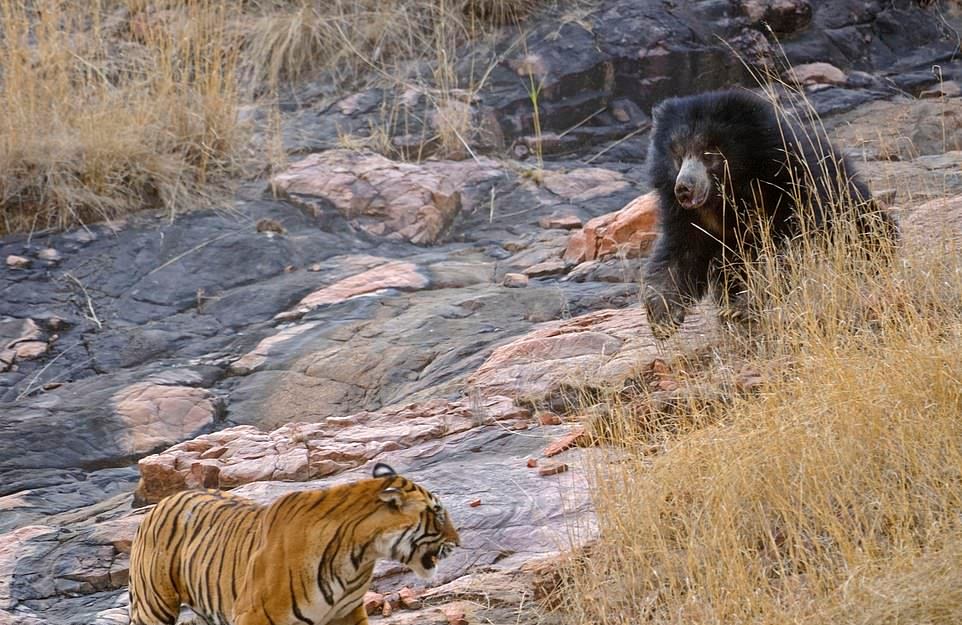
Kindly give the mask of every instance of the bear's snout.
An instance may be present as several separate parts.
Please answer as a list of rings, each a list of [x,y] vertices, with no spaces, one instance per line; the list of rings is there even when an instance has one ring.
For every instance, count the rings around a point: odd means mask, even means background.
[[[674,190],[675,198],[681,206],[687,209],[696,209],[704,205],[708,198],[710,190],[710,181],[706,165],[699,159],[692,157],[687,157],[683,161],[676,179]]]

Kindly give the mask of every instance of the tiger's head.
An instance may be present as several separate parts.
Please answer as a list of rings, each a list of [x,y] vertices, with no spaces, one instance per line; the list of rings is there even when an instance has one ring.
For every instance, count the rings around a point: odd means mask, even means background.
[[[384,507],[385,520],[390,527],[381,536],[386,551],[392,559],[406,565],[418,576],[426,579],[432,577],[440,560],[449,555],[453,548],[460,545],[460,538],[448,514],[436,497],[426,489],[399,475],[390,466],[379,462],[373,469],[373,477],[381,481],[378,498]]]

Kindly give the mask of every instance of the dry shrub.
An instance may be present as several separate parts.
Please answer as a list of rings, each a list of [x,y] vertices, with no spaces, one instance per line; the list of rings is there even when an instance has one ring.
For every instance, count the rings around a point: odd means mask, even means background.
[[[693,404],[684,419],[674,419],[660,437],[650,431],[658,422],[638,420],[639,411],[613,404],[610,430],[617,440],[609,461],[592,468],[600,538],[589,556],[570,566],[559,598],[571,623],[767,623],[949,624],[962,622],[962,372],[962,259],[953,244],[932,239],[925,246],[904,246],[893,261],[870,253],[877,245],[843,226],[831,243],[807,238],[781,254],[768,253],[751,271],[749,291],[761,307],[752,331],[719,348],[719,360],[750,357],[752,368],[768,377],[758,393],[713,405],[710,412]]]
[[[621,412],[621,462],[597,466],[594,477],[602,539],[592,558],[571,569],[565,604],[574,623],[868,623],[962,623],[959,581],[962,577],[962,422],[962,351],[962,271],[958,260],[918,252],[892,273],[855,275],[830,263],[801,265],[787,276],[772,304],[791,313],[764,316],[754,367],[773,374],[758,397],[736,398],[709,419],[688,418],[703,427],[675,433],[663,454],[650,458],[651,433],[639,427],[628,411]],[[818,291],[819,307],[805,305],[811,292]]]
[[[199,0],[186,4],[180,21],[123,19],[122,8],[104,1],[85,3],[45,0],[28,3],[13,0],[0,0],[0,68],[0,206],[3,218],[0,232],[67,226],[88,221],[111,218],[145,206],[174,208],[191,199],[210,194],[211,186],[233,171],[240,137],[237,130],[234,72],[236,59],[225,42],[226,9],[218,2]]]
[[[491,32],[500,22],[519,19],[542,0],[327,0],[323,2],[295,0],[0,0],[0,233],[60,227],[118,217],[137,209],[163,207],[171,211],[209,204],[258,152],[266,150],[274,163],[279,140],[269,138],[253,146],[237,115],[242,100],[252,95],[271,95],[279,86],[317,72],[337,90],[360,85],[373,79],[401,90],[409,83],[429,87],[435,103],[446,102],[457,87],[454,69],[456,47]],[[461,116],[442,113],[441,143],[458,152],[466,122]],[[445,76],[445,85],[430,85],[436,74]],[[273,119],[271,132],[281,132]]]
[[[440,55],[451,55],[457,46],[491,32],[492,28],[518,22],[545,0],[400,0],[389,2],[378,0],[329,0],[325,2],[277,0],[258,4],[243,28],[245,35],[244,68],[255,84],[268,85],[301,77],[311,72],[328,70],[337,85],[357,87],[363,80],[372,77],[396,82],[409,72],[398,67],[416,61],[451,62]]]

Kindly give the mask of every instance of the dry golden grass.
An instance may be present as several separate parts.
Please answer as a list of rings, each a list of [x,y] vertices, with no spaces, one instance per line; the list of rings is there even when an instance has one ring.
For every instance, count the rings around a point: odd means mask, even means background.
[[[632,404],[614,403],[607,435],[615,441],[608,459],[592,468],[600,537],[588,555],[570,564],[557,598],[571,623],[783,624],[949,624],[962,622],[962,320],[962,260],[956,247],[933,240],[923,247],[906,246],[888,265],[853,253],[861,244],[852,232],[843,232],[830,246],[802,243],[778,260],[764,260],[752,269],[750,292],[762,307],[753,331],[720,346],[713,363],[747,362],[766,379],[756,394],[729,396],[726,402],[693,402],[670,419],[652,419],[643,401]],[[691,364],[695,379],[717,378],[720,369],[708,362]]]
[[[838,263],[803,260],[771,300],[772,309],[763,318],[755,346],[740,345],[737,354],[751,353],[754,368],[770,378],[757,396],[739,397],[708,412],[700,407],[659,427],[635,409],[616,409],[612,426],[621,447],[593,471],[601,538],[590,558],[571,568],[563,602],[573,623],[913,623],[962,623],[962,349],[962,266],[957,255],[915,252],[894,273],[840,273]],[[653,440],[662,451],[651,456]]]
[[[239,107],[253,96],[265,95],[309,75],[322,77],[338,89],[355,87],[373,79],[399,89],[406,84],[430,85],[443,127],[440,140],[451,152],[462,149],[458,137],[469,124],[454,106],[445,106],[459,86],[453,78],[454,48],[522,17],[543,0],[329,0],[92,0],[86,3],[63,0],[0,0],[0,232],[57,228],[117,217],[138,209],[162,207],[174,212],[220,197],[224,183],[241,175],[246,164],[277,157],[277,140],[253,149],[238,116]],[[417,77],[418,62],[429,68],[426,75]]]
[[[58,227],[118,216],[136,208],[163,206],[172,209],[188,199],[208,194],[211,185],[233,171],[240,138],[236,122],[235,57],[225,43],[225,5],[199,0],[188,5],[177,22],[141,20],[117,20],[117,2],[76,3],[53,0],[0,0],[0,211],[0,232]]]

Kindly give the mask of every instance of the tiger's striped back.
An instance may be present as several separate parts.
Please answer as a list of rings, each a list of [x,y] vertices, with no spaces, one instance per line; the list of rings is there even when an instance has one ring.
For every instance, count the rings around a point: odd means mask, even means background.
[[[368,623],[361,602],[369,587],[375,562],[383,557],[399,561],[424,577],[433,573],[436,562],[459,543],[459,536],[440,503],[430,492],[379,463],[372,478],[327,489],[289,493],[266,507],[236,496],[215,491],[188,491],[166,498],[147,514],[132,545],[130,573],[130,609],[132,625],[173,625],[183,603],[216,625],[269,625],[292,622],[323,625],[335,619],[348,624]]]

